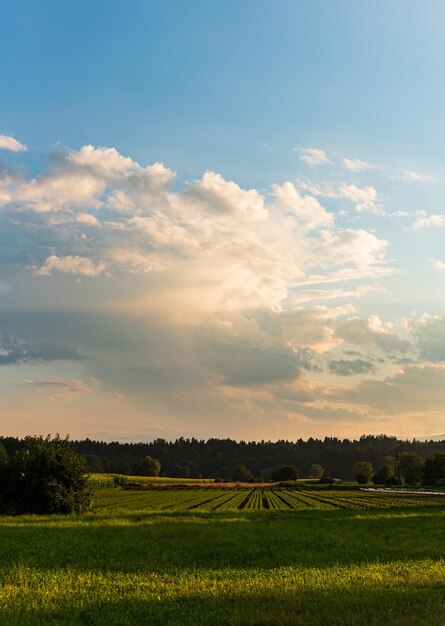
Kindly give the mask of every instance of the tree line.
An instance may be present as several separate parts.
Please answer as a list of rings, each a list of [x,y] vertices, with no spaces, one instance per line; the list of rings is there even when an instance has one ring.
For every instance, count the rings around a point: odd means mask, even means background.
[[[205,440],[194,438],[181,438],[171,441],[159,438],[149,442],[129,443],[96,441],[88,439],[69,442],[73,449],[84,457],[89,471],[133,475],[146,474],[145,460],[149,457],[160,462],[160,475],[182,478],[217,478],[224,480],[270,479],[273,471],[282,466],[293,466],[300,477],[313,476],[317,465],[323,468],[325,477],[336,477],[346,480],[355,480],[354,465],[365,460],[370,464],[374,475],[385,465],[393,467],[395,452],[399,451],[401,459],[406,454],[413,454],[422,460],[422,471],[430,475],[432,481],[438,470],[434,465],[435,455],[445,453],[445,441],[432,441],[402,440],[384,434],[363,436],[358,439],[341,439],[333,437],[292,441],[282,440],[274,442],[268,441],[250,442],[212,438]],[[9,456],[22,447],[24,439],[4,437],[0,439]]]

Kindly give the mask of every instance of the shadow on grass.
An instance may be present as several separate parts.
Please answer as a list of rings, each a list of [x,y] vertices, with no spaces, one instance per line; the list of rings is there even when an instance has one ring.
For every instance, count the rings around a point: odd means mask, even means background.
[[[18,525],[0,525],[0,568],[6,569],[18,563],[37,568],[73,568],[79,571],[164,572],[195,568],[221,568],[230,567],[267,569],[285,566],[314,567],[327,567],[337,564],[384,563],[428,558],[437,559],[445,557],[445,546],[443,542],[443,509],[413,509],[408,510],[361,512],[328,511],[235,513],[145,514],[126,514],[119,517],[76,518],[90,521],[69,526],[75,518],[58,519],[52,525],[49,517],[31,519],[26,524],[17,517]]]
[[[355,626],[359,625],[376,626],[383,624],[390,626],[433,626],[445,623],[445,597],[442,588],[412,588],[404,589],[400,588],[361,589],[357,591],[339,590],[263,594],[249,593],[238,594],[234,593],[217,596],[206,593],[172,597],[165,599],[118,599],[114,602],[99,602],[85,605],[81,608],[69,605],[59,609],[28,611],[3,611],[0,620],[1,626],[23,626],[39,624],[63,626],[79,625],[98,626],[128,626],[136,624],[150,624],[175,626],[202,625],[261,626],[304,625]]]

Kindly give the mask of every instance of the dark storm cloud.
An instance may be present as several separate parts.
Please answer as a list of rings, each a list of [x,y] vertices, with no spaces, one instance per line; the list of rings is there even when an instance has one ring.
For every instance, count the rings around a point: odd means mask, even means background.
[[[43,341],[29,342],[20,340],[5,331],[0,334],[0,365],[25,364],[54,361],[59,360],[83,360],[85,357],[79,353],[77,349],[69,343],[56,341]]]
[[[331,373],[342,376],[348,376],[361,374],[375,372],[375,368],[372,362],[363,359],[345,360],[339,359],[341,360],[331,360],[328,365]]]

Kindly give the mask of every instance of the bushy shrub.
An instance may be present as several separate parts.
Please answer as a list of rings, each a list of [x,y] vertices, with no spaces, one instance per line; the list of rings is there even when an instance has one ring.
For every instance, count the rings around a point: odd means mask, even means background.
[[[239,482],[247,482],[251,480],[253,476],[250,470],[243,464],[233,466],[232,471],[232,477],[234,481]]]
[[[392,467],[388,464],[384,464],[377,472],[373,477],[372,480],[374,484],[378,484],[382,485],[385,484],[390,477],[394,476],[394,472]]]
[[[122,475],[114,475],[113,478],[113,483],[115,487],[124,486],[128,486],[129,482],[127,477]]]
[[[26,437],[23,446],[9,458],[7,463],[0,472],[0,491],[2,495],[1,504],[3,511],[14,513],[63,513],[80,512],[90,507],[91,495],[87,490],[87,477],[85,460],[75,452],[67,438],[61,438],[58,434],[54,438],[48,437]]]
[[[133,470],[133,474],[137,476],[141,476],[156,477],[160,475],[161,469],[161,464],[159,460],[155,459],[150,456],[146,456],[146,457],[134,465]]]
[[[294,466],[290,465],[283,465],[274,469],[271,474],[271,477],[274,482],[289,481],[295,481],[298,477],[298,471]]]
[[[310,477],[320,479],[324,475],[325,469],[319,464],[312,464],[310,468]]]
[[[373,469],[371,463],[364,461],[359,461],[354,466],[354,474],[358,483],[361,484],[365,484],[369,482],[373,474]]]

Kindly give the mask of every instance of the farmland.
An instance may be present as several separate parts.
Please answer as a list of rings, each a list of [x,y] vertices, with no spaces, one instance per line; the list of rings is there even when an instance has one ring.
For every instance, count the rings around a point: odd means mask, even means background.
[[[179,489],[175,486],[149,489],[126,490],[104,489],[96,494],[94,511],[136,510],[149,511],[209,511],[242,510],[254,511],[265,510],[357,510],[388,509],[425,506],[432,507],[445,505],[445,496],[430,491],[424,494],[396,493],[390,490],[386,492],[333,489],[310,489],[304,490],[282,487],[264,488],[234,487],[236,488],[195,487],[188,485]]]
[[[445,550],[442,539],[445,520],[445,497],[433,494],[417,495],[360,491],[352,489],[221,488],[216,485],[187,486],[138,489],[102,488],[95,491],[93,510],[80,516],[38,516],[0,517],[0,624],[9,626],[39,624],[69,625],[190,624],[429,624],[443,624],[445,616]]]

